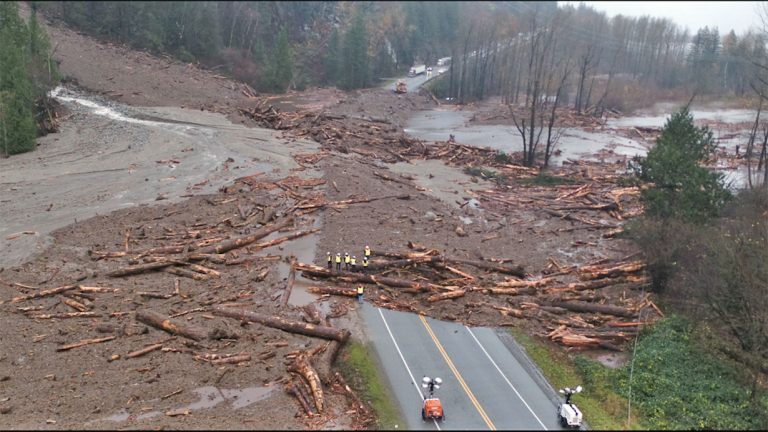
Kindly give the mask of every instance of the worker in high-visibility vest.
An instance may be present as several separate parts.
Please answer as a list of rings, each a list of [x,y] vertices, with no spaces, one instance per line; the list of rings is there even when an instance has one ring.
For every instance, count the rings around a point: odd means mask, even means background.
[[[368,258],[364,256],[362,265],[363,273],[366,273],[368,268],[369,262]]]
[[[370,259],[371,253],[371,251],[368,245],[366,245],[364,249],[364,257]]]
[[[332,257],[330,252],[327,252],[327,266],[329,270],[332,270],[332,265],[333,267],[332,261]]]
[[[362,304],[363,302],[364,288],[362,285],[358,285],[357,290],[357,298],[359,303]]]
[[[349,271],[349,267],[351,259],[350,255],[349,254],[345,252],[344,260],[345,268],[346,271]]]
[[[342,260],[340,254],[341,253],[337,253],[335,259],[336,266],[336,270],[339,271],[341,270],[341,264]]]
[[[356,270],[356,256],[352,256],[350,262],[350,268],[352,272],[355,272]]]

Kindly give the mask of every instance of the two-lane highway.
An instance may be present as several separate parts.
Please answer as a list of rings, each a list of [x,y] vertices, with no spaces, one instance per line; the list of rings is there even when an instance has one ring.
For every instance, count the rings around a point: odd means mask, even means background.
[[[387,310],[365,304],[361,312],[369,338],[372,340],[405,418],[408,429],[427,430],[511,430],[559,430],[555,403],[548,394],[511,353],[493,330],[488,328],[470,328],[460,324],[435,320],[414,314]],[[422,397],[426,392],[420,385],[423,376],[443,378],[443,384],[436,394],[442,402],[446,418],[444,422],[424,422],[421,418]]]

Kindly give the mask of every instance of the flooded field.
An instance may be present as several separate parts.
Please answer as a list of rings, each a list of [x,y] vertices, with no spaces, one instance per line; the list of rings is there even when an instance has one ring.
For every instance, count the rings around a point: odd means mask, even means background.
[[[637,115],[608,120],[600,131],[595,131],[578,128],[561,128],[557,151],[552,157],[551,164],[558,167],[567,160],[599,160],[611,162],[611,155],[616,155],[617,159],[645,155],[654,142],[637,137],[627,137],[626,129],[635,128],[662,128],[671,113],[680,107],[670,103],[661,103],[642,111]],[[515,125],[471,125],[472,111],[459,111],[452,107],[441,107],[435,109],[418,112],[409,119],[404,132],[414,137],[430,141],[446,141],[452,133],[458,143],[482,147],[488,147],[508,153],[523,151],[523,142]],[[737,145],[744,148],[748,139],[750,124],[754,119],[755,111],[744,109],[719,109],[705,108],[691,110],[697,124],[709,126],[720,149],[734,154]],[[725,176],[726,183],[736,190],[747,185],[747,168],[734,168],[721,164],[718,168]]]

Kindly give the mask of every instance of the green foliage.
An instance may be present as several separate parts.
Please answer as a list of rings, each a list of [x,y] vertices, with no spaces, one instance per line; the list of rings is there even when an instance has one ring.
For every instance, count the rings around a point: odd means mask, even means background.
[[[544,172],[540,172],[537,176],[529,178],[519,179],[520,183],[526,184],[530,184],[542,186],[551,186],[573,184],[579,184],[579,181],[571,178],[558,176],[553,176],[548,174]]]
[[[341,44],[339,34],[337,29],[334,28],[330,37],[324,59],[325,82],[332,85],[338,85],[340,74]]]
[[[508,183],[508,177],[498,172],[480,167],[467,167],[464,169],[464,173],[474,177],[481,177],[487,180],[491,180],[499,184],[503,185]]]
[[[664,219],[676,218],[697,223],[703,223],[716,216],[730,195],[722,183],[722,174],[705,169],[699,165],[713,154],[716,146],[711,131],[706,127],[696,127],[686,106],[668,119],[656,144],[645,159],[640,161],[638,172],[641,179],[653,183],[653,187],[643,191],[643,198],[646,205],[646,214]]]
[[[358,342],[349,342],[345,348],[340,360],[342,373],[355,388],[362,389],[363,398],[373,409],[376,413],[378,422],[378,428],[382,430],[393,430],[400,427],[404,422],[391,394],[385,383],[385,379],[381,374],[376,360],[369,346],[364,345]]]
[[[549,383],[556,389],[578,385],[582,385],[586,390],[574,397],[574,401],[584,413],[584,417],[590,428],[596,430],[619,430],[626,429],[626,399],[615,392],[613,377],[610,370],[596,362],[591,361],[581,356],[574,356],[564,352],[560,347],[553,345],[546,341],[541,341],[532,337],[517,329],[510,329],[510,332],[518,343],[523,346],[526,352],[535,364],[539,367]],[[639,429],[638,416],[633,416],[630,429]]]
[[[273,51],[272,55],[267,63],[267,71],[265,79],[265,86],[269,91],[282,93],[287,90],[293,78],[291,51],[288,39],[287,29],[282,29],[278,37],[277,43]]]
[[[758,403],[750,402],[750,392],[739,383],[737,374],[722,362],[699,348],[692,342],[690,326],[681,318],[670,317],[658,323],[638,341],[631,384],[632,405],[642,412],[649,427],[653,429],[764,429],[768,424],[768,413],[760,409]],[[619,392],[627,398],[630,393],[630,364],[615,371],[615,385]],[[593,379],[603,379],[598,375],[606,371],[599,368],[584,367],[583,371]],[[766,394],[760,394],[760,403],[766,404]]]
[[[370,73],[369,68],[368,43],[368,37],[363,15],[359,12],[354,18],[352,24],[344,37],[342,52],[341,88],[347,90],[363,88],[367,86],[369,82]]]
[[[16,2],[0,2],[0,153],[7,156],[32,150],[35,146],[36,129],[33,112],[34,96],[31,82],[27,73],[27,63],[30,57],[28,50],[29,46],[29,34],[26,26],[19,17]]]

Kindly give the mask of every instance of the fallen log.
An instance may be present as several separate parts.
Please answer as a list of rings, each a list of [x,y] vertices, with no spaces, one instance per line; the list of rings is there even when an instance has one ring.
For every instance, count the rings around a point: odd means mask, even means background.
[[[497,287],[506,288],[510,288],[529,287],[536,288],[547,285],[555,281],[555,277],[548,277],[535,280],[507,280],[500,282],[496,284]]]
[[[63,345],[57,348],[56,351],[63,351],[72,349],[92,344],[100,343],[113,340],[117,337],[115,336],[110,336],[108,337],[92,339],[85,339],[78,342],[66,345]]]
[[[292,364],[288,369],[288,371],[298,373],[309,384],[318,413],[322,413],[324,409],[324,396],[320,380],[316,372],[309,363],[306,357],[306,353],[302,353],[297,356]]]
[[[226,364],[236,364],[246,362],[251,360],[251,355],[248,353],[241,353],[232,356],[221,358],[211,360],[211,363],[215,365]]]
[[[501,273],[508,274],[522,278],[526,276],[523,266],[510,267],[488,263],[487,262],[464,259],[450,258],[445,257],[445,261],[450,262],[469,265],[486,270]]]
[[[109,277],[119,277],[131,275],[138,274],[148,271],[155,270],[171,266],[176,263],[173,261],[159,261],[121,268],[111,271],[106,274]]]
[[[567,285],[547,288],[542,291],[547,294],[560,294],[566,292],[572,292],[597,289],[620,284],[631,283],[640,285],[650,283],[649,279],[645,277],[625,276],[626,277],[610,278],[605,278],[582,282],[574,282]]]
[[[165,272],[180,276],[186,277],[190,278],[194,280],[203,281],[210,279],[210,275],[195,272],[188,270],[176,267],[166,267],[164,270]]]
[[[89,308],[83,304],[75,300],[68,298],[66,298],[61,301],[66,305],[71,307],[79,312],[85,312],[89,310]]]
[[[74,289],[78,287],[77,285],[68,285],[42,291],[28,295],[24,296],[16,297],[11,300],[11,303],[17,303],[23,301],[49,296],[68,291]]]
[[[92,318],[99,317],[102,315],[95,312],[64,312],[66,313],[49,314],[33,315],[29,318],[36,319],[55,319],[78,318]]]
[[[400,194],[398,195],[389,195],[380,197],[368,198],[351,199],[338,201],[319,203],[313,204],[308,204],[297,206],[298,209],[302,210],[318,208],[344,206],[344,205],[360,203],[366,203],[378,200],[393,198],[400,199],[410,199],[410,194]]]
[[[343,343],[349,338],[350,332],[347,330],[340,330],[330,327],[294,321],[290,321],[280,317],[271,316],[265,315],[250,311],[227,309],[216,307],[212,311],[214,315],[223,316],[258,323],[270,327],[293,333],[333,340],[337,340]]]
[[[439,256],[422,256],[420,257],[410,258],[387,261],[383,261],[371,262],[369,265],[369,271],[378,271],[387,268],[401,268],[411,266],[409,265],[439,263],[444,259]]]
[[[291,256],[290,261],[290,269],[286,287],[283,294],[281,304],[282,307],[285,307],[288,303],[295,280],[296,268],[295,269],[296,260],[296,256]]]
[[[425,290],[439,288],[439,286],[429,283],[422,283],[411,281],[372,275],[348,272],[340,271],[332,271],[325,268],[308,264],[297,263],[296,268],[305,274],[318,277],[331,278],[340,280],[346,282],[355,283],[359,282],[384,285],[392,287],[403,288],[409,288],[417,290]]]
[[[299,402],[307,416],[312,417],[314,414],[311,407],[306,399],[302,393],[299,389],[297,384],[294,382],[289,385],[287,385],[285,389],[286,393],[295,397]]]
[[[133,358],[142,356],[151,352],[162,348],[163,347],[163,343],[157,343],[159,344],[154,344],[127,354],[126,358]]]
[[[329,287],[314,286],[306,288],[308,291],[313,293],[320,294],[326,294],[351,297],[356,297],[357,294],[355,289],[351,288]]]
[[[321,231],[319,228],[312,228],[314,229],[307,230],[297,231],[289,235],[266,242],[254,244],[254,249],[263,249],[274,246],[278,244],[311,234]]]
[[[206,254],[221,254],[253,243],[267,236],[271,233],[279,230],[293,223],[293,216],[287,216],[270,225],[265,226],[246,236],[236,238],[225,241],[217,245],[213,245],[200,249],[197,253]]]
[[[172,334],[182,336],[196,341],[200,341],[206,338],[206,331],[184,324],[175,323],[161,314],[148,310],[143,310],[141,311],[136,311],[136,320],[143,323],[168,332]]]
[[[313,303],[310,303],[302,307],[302,309],[306,316],[305,320],[310,323],[317,325],[322,322],[322,318],[320,313]]]
[[[575,312],[600,313],[610,315],[625,317],[636,317],[637,313],[629,309],[623,307],[597,304],[576,301],[566,302],[553,301],[547,303],[546,306],[559,307]]]
[[[462,297],[466,294],[466,290],[458,290],[454,291],[448,291],[443,293],[435,294],[427,298],[427,302],[432,302],[449,299],[453,299]]]

